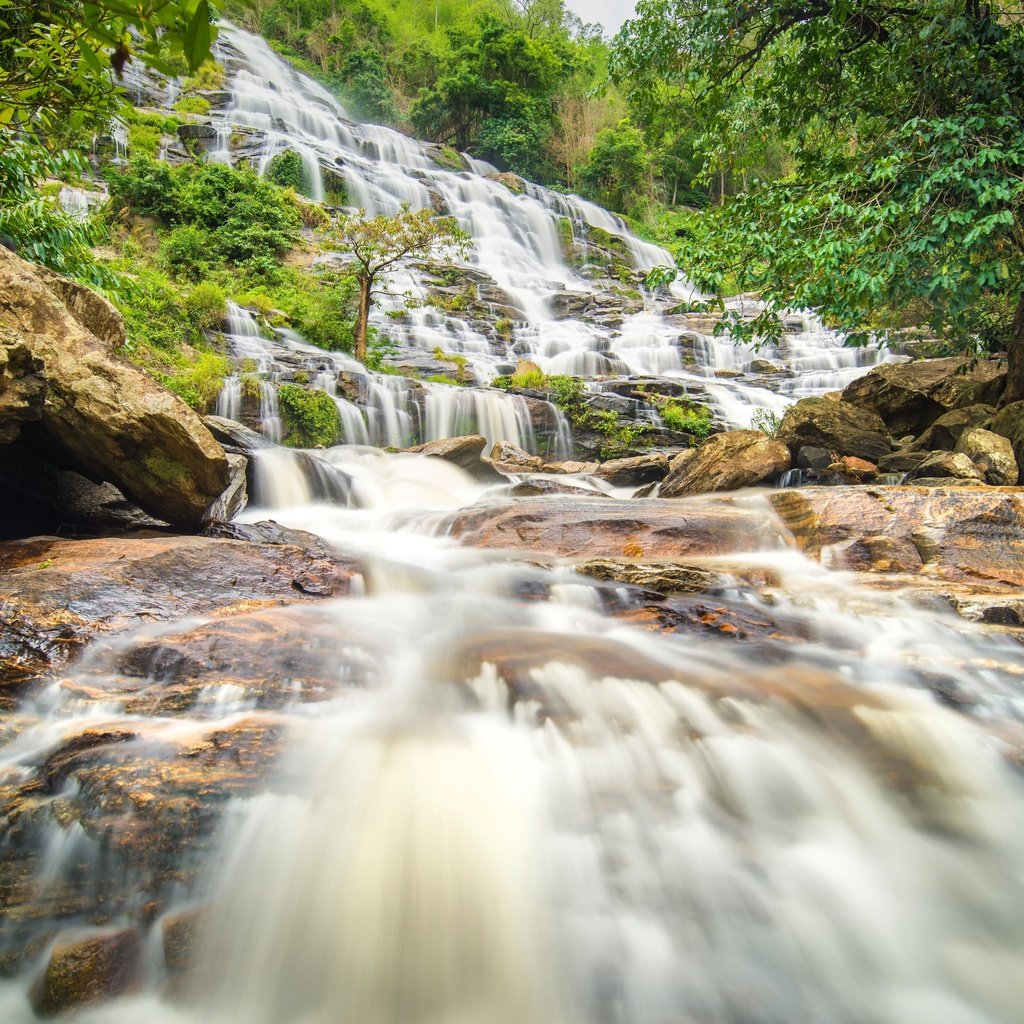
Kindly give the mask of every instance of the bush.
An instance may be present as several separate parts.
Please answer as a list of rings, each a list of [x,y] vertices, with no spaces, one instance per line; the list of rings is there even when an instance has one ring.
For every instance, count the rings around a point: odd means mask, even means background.
[[[186,93],[198,91],[209,91],[222,89],[225,81],[225,67],[215,60],[209,60],[203,64],[191,75],[186,78],[183,83],[183,88]]]
[[[308,196],[311,191],[310,183],[301,154],[294,150],[287,150],[276,155],[270,160],[265,175],[268,180],[284,188],[292,188],[297,192]]]
[[[773,438],[777,436],[783,418],[776,412],[766,407],[760,407],[755,410],[751,418],[751,429],[758,430]]]
[[[686,433],[698,438],[703,439],[709,435],[713,426],[713,420],[710,412],[705,406],[694,403],[676,401],[671,399],[659,406],[658,412],[664,424],[670,429]]]
[[[210,233],[196,226],[186,225],[175,229],[161,242],[160,259],[164,267],[172,273],[190,280],[197,280],[207,276],[211,267],[211,258],[216,261],[217,245]]]
[[[210,112],[211,106],[209,100],[204,97],[194,96],[186,96],[176,102],[174,108],[178,112],[186,114],[205,115]]]
[[[227,315],[227,305],[223,290],[213,282],[205,281],[196,285],[189,294],[185,303],[186,312],[193,324],[202,329],[210,329],[222,324]]]
[[[282,384],[278,390],[278,399],[284,432],[284,445],[301,448],[330,447],[341,439],[341,422],[337,406],[332,398],[323,391],[308,390],[296,384]]]
[[[208,412],[214,404],[223,386],[224,379],[229,372],[228,362],[223,356],[209,351],[191,353],[184,356],[181,366],[167,373],[154,374],[162,384],[181,398],[191,407],[200,412]]]

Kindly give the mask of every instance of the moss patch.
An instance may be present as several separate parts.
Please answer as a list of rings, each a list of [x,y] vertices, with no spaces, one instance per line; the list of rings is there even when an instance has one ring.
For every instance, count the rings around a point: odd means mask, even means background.
[[[308,390],[296,384],[282,384],[278,390],[278,399],[281,415],[285,445],[298,448],[330,447],[340,441],[342,429],[338,409],[333,399],[323,391]]]

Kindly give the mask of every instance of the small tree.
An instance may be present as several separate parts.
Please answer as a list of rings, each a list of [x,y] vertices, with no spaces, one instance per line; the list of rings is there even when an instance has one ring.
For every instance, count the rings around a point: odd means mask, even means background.
[[[379,294],[375,287],[382,275],[411,261],[422,260],[438,263],[449,263],[458,256],[466,256],[470,247],[470,237],[460,230],[454,217],[436,217],[429,208],[413,212],[404,206],[397,215],[368,218],[363,212],[336,221],[324,232],[327,246],[353,255],[356,265],[355,275],[359,291],[358,310],[354,333],[354,355],[361,361],[366,360],[368,320],[375,294]]]

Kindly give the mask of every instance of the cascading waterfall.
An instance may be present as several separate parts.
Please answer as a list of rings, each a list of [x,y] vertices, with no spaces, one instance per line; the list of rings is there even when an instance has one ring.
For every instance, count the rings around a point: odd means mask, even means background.
[[[645,297],[645,312],[616,317],[614,296],[603,295],[564,249],[565,231],[574,245],[584,245],[589,231],[598,230],[613,240],[637,273],[672,263],[668,252],[635,237],[622,219],[579,197],[554,193],[528,182],[510,186],[487,163],[467,158],[465,170],[443,165],[436,149],[382,126],[352,123],[343,108],[320,86],[292,69],[259,38],[226,24],[217,45],[228,70],[229,105],[213,118],[229,136],[232,124],[253,132],[260,148],[256,163],[264,170],[274,155],[291,148],[301,155],[314,198],[323,199],[329,178],[343,179],[351,208],[392,215],[405,203],[415,210],[436,207],[455,217],[474,240],[468,273],[482,275],[515,313],[513,330],[502,338],[460,314],[434,308],[417,272],[401,272],[392,284],[393,293],[411,292],[423,306],[397,317],[399,302],[386,303],[374,313],[375,329],[402,349],[465,353],[476,381],[483,384],[521,357],[533,359],[547,372],[596,377],[626,373],[679,379],[714,406],[722,421],[746,427],[757,407],[779,408],[800,397],[837,389],[886,356],[876,349],[844,349],[841,337],[797,316],[779,346],[757,353],[702,334],[687,342],[693,331],[665,312],[672,304],[697,297],[685,280],[674,283],[669,293]],[[715,380],[715,370],[751,371],[752,360],[761,357],[778,363],[781,371],[773,377]],[[569,316],[552,309],[568,301]]]

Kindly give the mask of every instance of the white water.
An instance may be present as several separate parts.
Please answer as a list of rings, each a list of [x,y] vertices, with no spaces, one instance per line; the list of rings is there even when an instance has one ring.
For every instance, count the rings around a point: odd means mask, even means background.
[[[406,352],[441,350],[465,355],[477,383],[485,383],[523,356],[535,360],[548,372],[594,377],[616,374],[658,375],[682,378],[710,403],[724,422],[746,427],[758,406],[778,410],[799,397],[838,389],[883,357],[877,350],[846,350],[840,337],[807,318],[777,346],[763,352],[734,347],[730,340],[698,335],[693,364],[684,362],[679,341],[692,330],[664,312],[677,301],[695,297],[684,279],[659,296],[646,296],[646,312],[616,317],[614,296],[601,295],[580,269],[566,261],[560,231],[567,230],[585,250],[591,228],[611,234],[639,273],[672,262],[668,252],[635,237],[623,220],[580,197],[555,193],[528,182],[520,193],[501,184],[490,165],[468,158],[465,170],[453,170],[434,161],[435,149],[380,125],[356,124],[322,87],[292,69],[259,38],[226,24],[218,40],[218,56],[226,63],[231,103],[213,119],[226,140],[233,126],[245,126],[258,148],[256,164],[263,171],[275,155],[290,148],[302,155],[313,198],[323,199],[331,187],[331,175],[343,178],[350,206],[371,213],[395,213],[404,202],[415,210],[434,206],[455,217],[473,239],[471,265],[515,312],[513,329],[500,336],[490,327],[431,305],[419,272],[400,271],[391,283],[394,294],[411,293],[423,304],[399,321],[391,317],[402,303],[385,301],[374,313],[375,329]],[[489,439],[528,443],[521,429],[507,433],[518,414],[488,406],[485,422],[502,422],[502,437],[488,433]],[[554,316],[549,302],[558,295],[576,296],[584,305],[600,299],[593,308],[568,318]],[[751,361],[759,356],[779,363],[784,372],[781,378],[752,380]],[[460,432],[477,428],[466,417],[448,418],[439,429]],[[744,380],[714,381],[718,368],[745,372]],[[367,423],[370,441],[396,443],[396,434],[376,435]],[[212,158],[231,159],[231,153],[217,142]],[[406,406],[401,412],[414,422],[421,414]],[[346,440],[357,441],[359,431],[346,428]],[[480,296],[480,287],[468,278],[466,286]],[[451,399],[479,405],[489,399]],[[439,437],[428,429],[417,440]]]
[[[198,624],[166,624],[100,647],[71,680],[24,707],[0,763],[7,777],[21,773],[85,724],[181,736],[255,715],[286,723],[293,745],[263,794],[229,803],[199,883],[173,894],[166,911],[206,905],[212,922],[198,953],[202,968],[182,999],[165,991],[157,923],[145,992],[80,1015],[82,1022],[300,1024],[356,1019],[367,1024],[509,1024],[543,1019],[567,1024],[827,1021],[839,1024],[1016,1024],[1024,953],[1024,838],[1020,781],[1002,761],[998,723],[1024,720],[1024,652],[1018,644],[809,562],[785,546],[781,525],[772,551],[758,553],[753,530],[716,568],[740,575],[710,603],[731,600],[773,618],[803,642],[767,639],[755,647],[697,634],[663,636],[628,627],[600,610],[608,600],[629,606],[628,592],[603,590],[563,569],[550,573],[498,553],[460,548],[437,531],[445,513],[486,496],[481,487],[448,463],[338,447],[313,457],[277,449],[258,454],[257,504],[247,515],[315,531],[363,563],[363,594],[290,610],[297,635],[316,636],[325,664],[362,682],[307,705],[298,689],[279,711],[261,712],[254,693],[210,679],[206,697],[174,717],[145,721],[126,711],[107,660],[134,643]],[[39,881],[55,885],[70,864],[105,870],[96,843],[54,821]],[[974,700],[974,720],[939,706],[924,687],[939,674]],[[0,990],[0,1003],[12,1024],[31,1020],[24,993],[38,962]],[[751,564],[780,580],[761,600],[739,582]],[[761,523],[773,520],[763,496],[733,498]]]

